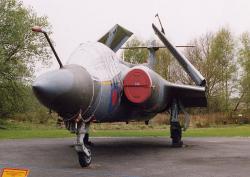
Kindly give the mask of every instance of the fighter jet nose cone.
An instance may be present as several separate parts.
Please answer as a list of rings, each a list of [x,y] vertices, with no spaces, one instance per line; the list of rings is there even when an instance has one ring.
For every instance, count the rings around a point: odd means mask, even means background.
[[[36,79],[36,80],[32,85],[34,93],[40,102],[45,106],[59,113],[59,115],[68,117],[68,115],[73,115],[81,109],[84,111],[89,105],[91,101],[93,90],[93,82],[91,77],[87,71],[83,68],[79,66],[71,66],[44,74]]]
[[[33,83],[32,87],[35,94],[41,103],[48,107],[49,107],[56,97],[67,92],[73,87],[73,83],[74,79],[73,74],[69,71],[65,69],[60,69],[60,70],[47,73],[37,78],[37,80]]]

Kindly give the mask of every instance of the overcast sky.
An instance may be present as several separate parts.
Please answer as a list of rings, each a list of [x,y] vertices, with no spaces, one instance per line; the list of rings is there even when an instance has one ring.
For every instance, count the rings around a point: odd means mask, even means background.
[[[186,44],[190,40],[203,34],[209,31],[215,31],[224,26],[230,27],[234,34],[238,35],[245,31],[250,31],[250,0],[104,0],[29,0],[23,0],[25,6],[31,6],[40,15],[46,15],[52,27],[53,34],[52,37],[56,44],[56,49],[64,63],[79,43],[86,41],[96,41],[112,27],[118,23],[134,33],[135,35],[145,39],[153,38],[154,34],[151,26],[151,22],[155,22],[155,14],[159,12],[166,33],[172,42],[178,45]]]

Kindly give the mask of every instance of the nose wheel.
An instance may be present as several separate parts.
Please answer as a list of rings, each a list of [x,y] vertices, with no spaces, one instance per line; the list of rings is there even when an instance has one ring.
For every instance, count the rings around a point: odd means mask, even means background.
[[[89,146],[85,143],[88,143],[88,135],[89,123],[81,122],[79,123],[77,123],[77,130],[76,134],[77,136],[77,140],[75,144],[75,149],[78,155],[78,160],[81,167],[88,167],[91,163],[92,158],[91,154],[91,150]]]
[[[79,152],[78,153],[77,152],[78,156],[79,163],[81,167],[87,167],[91,164],[92,156],[91,158],[91,153],[90,149],[88,149],[89,153],[89,155],[88,155],[84,152]]]

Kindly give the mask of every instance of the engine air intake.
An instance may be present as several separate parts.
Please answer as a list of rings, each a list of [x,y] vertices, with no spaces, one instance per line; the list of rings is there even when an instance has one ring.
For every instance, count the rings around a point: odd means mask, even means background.
[[[126,96],[128,100],[134,103],[141,103],[145,101],[150,97],[152,90],[152,82],[148,73],[145,71],[141,69],[131,69],[133,70],[129,71],[125,77],[123,82],[124,86],[124,91]]]

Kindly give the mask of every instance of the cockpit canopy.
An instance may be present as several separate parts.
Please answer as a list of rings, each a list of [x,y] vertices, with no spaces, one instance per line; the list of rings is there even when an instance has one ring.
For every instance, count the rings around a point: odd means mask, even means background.
[[[120,72],[119,64],[119,60],[115,53],[109,48],[103,44],[98,42],[87,42],[80,44],[77,48],[72,54],[67,62],[67,64],[76,64],[81,66],[85,68],[90,74],[93,78],[94,79],[101,81],[105,81],[110,80]]]

